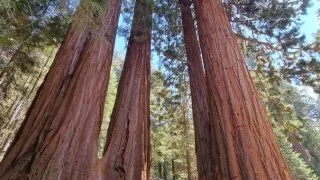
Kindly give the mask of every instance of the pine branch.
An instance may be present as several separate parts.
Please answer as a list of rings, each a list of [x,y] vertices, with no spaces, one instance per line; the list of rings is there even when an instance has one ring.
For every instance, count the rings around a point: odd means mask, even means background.
[[[255,39],[249,38],[239,34],[235,33],[234,34],[235,36],[240,39],[246,41],[251,42],[253,43],[262,45],[268,47],[270,49],[278,51],[283,51],[283,50],[279,48],[274,46],[270,43],[266,42],[263,42]]]

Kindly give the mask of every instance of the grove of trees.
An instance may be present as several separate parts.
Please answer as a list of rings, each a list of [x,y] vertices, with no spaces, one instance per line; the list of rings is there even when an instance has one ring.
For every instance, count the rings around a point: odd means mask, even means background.
[[[134,180],[142,179],[187,180],[237,179],[320,179],[320,79],[319,32],[307,41],[301,30],[303,26],[301,19],[316,2],[311,1],[249,0],[138,0],[134,1],[108,0],[15,0],[2,0],[0,4],[0,163],[0,179],[123,179]],[[115,47],[117,35],[126,38],[126,54],[119,53]]]

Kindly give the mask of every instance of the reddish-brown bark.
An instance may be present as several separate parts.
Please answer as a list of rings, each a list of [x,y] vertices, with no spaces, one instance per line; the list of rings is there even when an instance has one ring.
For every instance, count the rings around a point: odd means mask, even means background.
[[[91,165],[97,161],[98,136],[99,135],[106,89],[108,80],[117,26],[120,10],[121,0],[109,0],[108,5],[107,12],[103,17],[98,32],[91,33],[86,27],[78,27],[77,22],[73,23],[69,31],[67,36],[61,46],[50,69],[31,106],[21,127],[17,133],[13,142],[10,146],[0,165],[0,178],[6,179],[96,179],[96,175],[94,169]]]
[[[219,0],[196,0],[195,5],[200,39],[200,43],[203,57],[207,81],[209,99],[210,111],[213,118],[211,128],[212,136],[214,179],[292,179],[291,175],[277,143],[276,138],[263,106],[260,101],[258,94],[245,63],[222,6]]]
[[[198,178],[202,180],[209,180],[213,179],[211,137],[209,109],[207,90],[206,82],[205,77],[201,55],[201,51],[198,43],[195,26],[190,5],[191,5],[191,0],[179,0],[180,7],[183,27],[184,33],[184,40],[185,44],[188,63],[188,68],[192,101],[192,106],[193,116],[195,135],[195,141],[197,162]]]
[[[149,179],[150,157],[150,149],[149,145],[150,135],[150,114],[149,110],[150,78],[150,63],[151,45],[152,5],[149,1],[136,0],[133,22],[123,69],[119,84],[118,92],[114,109],[111,117],[103,162],[104,176],[109,179],[115,180],[130,179],[130,180]]]

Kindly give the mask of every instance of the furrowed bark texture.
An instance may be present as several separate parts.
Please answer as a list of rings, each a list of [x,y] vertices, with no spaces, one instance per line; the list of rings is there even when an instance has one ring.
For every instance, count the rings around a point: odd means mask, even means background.
[[[97,159],[98,139],[102,117],[103,108],[110,68],[117,26],[120,10],[120,0],[109,0],[107,12],[103,17],[98,31],[93,34],[85,27],[79,27],[75,21],[69,31],[67,36],[61,46],[50,69],[31,106],[21,127],[17,133],[14,140],[0,165],[0,179],[96,179],[92,165]]]
[[[194,123],[196,152],[197,162],[198,178],[202,180],[209,180],[213,179],[213,174],[211,138],[210,121],[209,108],[208,99],[207,88],[201,55],[201,51],[198,42],[194,22],[190,5],[191,5],[190,0],[179,0],[180,7],[183,27],[184,33],[184,40],[185,44],[188,63],[188,70],[189,76],[192,101],[193,119]]]
[[[150,60],[151,46],[152,6],[149,1],[136,0],[136,2],[132,28],[123,69],[119,84],[118,92],[108,131],[104,160],[106,165],[104,174],[106,178],[114,180],[124,179],[129,180],[149,179],[150,157],[150,147],[149,143],[150,137],[150,112],[149,108],[150,92]]]
[[[213,118],[212,125],[212,136],[214,179],[293,179],[287,165],[281,153],[274,133],[258,94],[245,63],[222,6],[219,0],[195,0],[195,6],[199,31],[200,41],[207,81],[210,109]]]

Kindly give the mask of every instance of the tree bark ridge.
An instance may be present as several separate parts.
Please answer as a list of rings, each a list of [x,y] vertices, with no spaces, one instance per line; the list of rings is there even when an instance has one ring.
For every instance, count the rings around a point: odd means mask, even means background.
[[[93,170],[92,164],[97,161],[98,135],[99,137],[103,109],[109,76],[118,19],[119,19],[121,0],[108,0],[108,7],[100,26],[98,34],[92,34],[87,25],[81,27],[75,22],[73,22],[64,41],[61,46],[50,69],[33,102],[27,113],[26,117],[14,140],[0,165],[0,177],[4,179],[91,179],[97,175],[92,174]],[[109,38],[103,38],[107,32],[110,34]]]
[[[145,1],[136,1],[133,22],[123,69],[119,84],[115,106],[112,114],[107,137],[103,161],[104,161],[103,172],[105,178],[116,180],[125,179],[149,179],[150,159],[150,106],[150,69],[151,47],[152,5]]]
[[[202,180],[209,180],[213,179],[213,169],[212,151],[211,138],[210,115],[206,79],[201,56],[201,52],[197,37],[196,30],[194,22],[192,15],[191,5],[191,1],[187,0],[179,0],[180,7],[183,27],[184,33],[184,40],[186,49],[186,53],[188,62],[188,72],[189,74],[192,103],[193,116],[195,135],[195,141],[197,161],[198,178]]]
[[[281,153],[274,133],[265,111],[245,63],[220,1],[216,0],[197,0],[195,3],[197,21],[199,29],[200,43],[203,56],[208,88],[210,111],[214,120],[212,122],[212,138],[214,173],[215,179],[292,179],[289,169]]]

